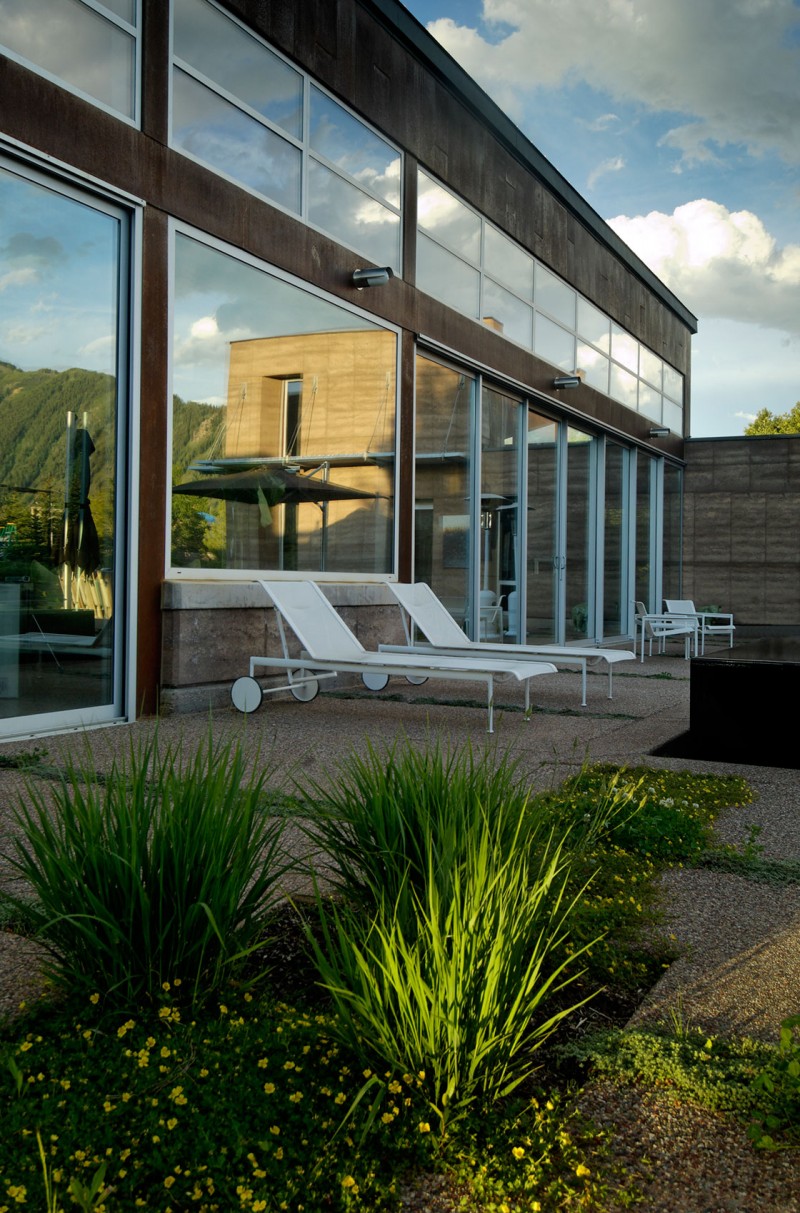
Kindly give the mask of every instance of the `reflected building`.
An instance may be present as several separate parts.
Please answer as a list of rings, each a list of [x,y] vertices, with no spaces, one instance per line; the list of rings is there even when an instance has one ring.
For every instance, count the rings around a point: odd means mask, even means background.
[[[681,596],[683,439],[689,434],[691,338],[697,321],[397,0],[285,0],[262,6],[231,0],[42,0],[0,29],[0,316],[0,483],[33,495],[16,500],[0,488],[0,737],[106,723],[166,704],[221,702],[270,622],[259,577],[299,575],[330,583],[357,630],[396,628],[384,582],[427,580],[472,638],[630,644],[635,602]],[[77,498],[69,487],[70,432],[88,432],[94,446]],[[70,545],[42,547],[30,507],[48,500],[47,530],[70,530]],[[355,270],[383,267],[383,285],[365,287]]]

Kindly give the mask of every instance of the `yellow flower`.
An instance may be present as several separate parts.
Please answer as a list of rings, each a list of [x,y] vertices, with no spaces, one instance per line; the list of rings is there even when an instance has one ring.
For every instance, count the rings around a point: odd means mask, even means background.
[[[289,1101],[293,1103],[299,1103],[303,1098],[303,1092],[296,1092],[289,1096]]]
[[[178,1122],[177,1118],[174,1117],[167,1120],[166,1125],[168,1130],[172,1130],[177,1126]]]
[[[164,981],[161,988],[166,992],[169,992],[171,986],[169,981]]]
[[[269,1082],[264,1084],[263,1089],[266,1094],[273,1094],[276,1088],[274,1083]]]
[[[175,1181],[175,1177],[170,1175],[165,1178],[164,1182],[164,1186],[169,1189],[174,1185]]]
[[[430,1124],[427,1122],[420,1122],[418,1126],[419,1132],[424,1134],[430,1132]]]
[[[525,1153],[524,1147],[516,1146],[512,1149],[512,1153],[515,1159],[519,1160],[523,1158]]]
[[[279,1160],[283,1160],[284,1153],[283,1148],[279,1146],[275,1152],[275,1158]]]
[[[575,1170],[576,1176],[580,1178],[587,1176],[591,1174],[590,1168],[589,1168],[583,1164],[578,1164]]]
[[[278,1125],[274,1125],[269,1128],[270,1133],[276,1136],[280,1134],[280,1129]]]
[[[258,1060],[257,1065],[260,1068],[266,1068],[268,1064],[268,1058],[264,1057]]]
[[[355,1186],[356,1182],[352,1176],[348,1174],[343,1178],[342,1183],[342,1188],[349,1189]]]
[[[99,993],[94,993],[90,996],[89,1000],[91,1003],[96,1005],[99,1001],[100,996]]]
[[[381,1115],[381,1120],[384,1125],[393,1123],[394,1117],[391,1112],[386,1112]]]

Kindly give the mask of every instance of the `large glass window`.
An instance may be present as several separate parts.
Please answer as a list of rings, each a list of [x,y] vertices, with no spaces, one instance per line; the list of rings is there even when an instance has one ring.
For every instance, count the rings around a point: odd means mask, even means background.
[[[623,634],[627,626],[629,598],[628,585],[628,554],[629,500],[628,473],[630,453],[620,445],[607,441],[605,447],[603,596],[603,635],[607,637]]]
[[[484,386],[482,393],[481,428],[482,433],[481,462],[480,528],[481,532],[479,614],[481,638],[502,641],[509,627],[509,596],[514,594],[518,600],[519,556],[518,552],[520,477],[519,441],[522,406],[521,401],[492,387]]]
[[[258,266],[180,232],[175,237],[172,457],[172,563],[175,574],[194,569],[206,576],[224,570],[271,570],[387,574],[393,570],[396,364],[397,334]]]
[[[570,373],[580,370],[586,384],[677,433],[682,433],[684,377],[633,337],[570,286],[422,169],[418,170],[418,220],[416,286],[451,307],[486,324],[510,340],[529,349],[560,370]]]
[[[566,530],[565,556],[563,572],[564,584],[564,633],[566,640],[592,640],[597,633],[597,614],[594,591],[595,557],[593,523],[598,505],[596,498],[596,471],[595,466],[596,440],[588,433],[569,427],[567,437]]]
[[[0,735],[118,718],[122,713],[120,600],[125,559],[118,546],[120,503],[126,499],[118,478],[125,459],[119,444],[127,402],[127,318],[129,219],[125,212],[0,163]]]
[[[473,376],[421,356],[416,363],[415,559],[414,580],[426,581],[445,604],[462,627],[469,627],[470,603],[470,572],[473,548],[470,503],[472,429],[476,384]]]
[[[174,0],[172,142],[179,149],[322,230],[371,261],[400,270],[402,158],[399,150],[321,89],[237,21],[208,0]]]
[[[128,119],[137,120],[137,20],[135,0],[100,0],[91,6],[79,0],[0,0],[0,43],[15,57],[78,93]]]
[[[527,610],[526,626],[521,639],[532,642],[553,642],[558,636],[556,610],[558,583],[561,571],[558,548],[558,423],[529,409],[527,434],[528,466],[527,536]],[[510,610],[510,631],[514,634],[515,613]]]

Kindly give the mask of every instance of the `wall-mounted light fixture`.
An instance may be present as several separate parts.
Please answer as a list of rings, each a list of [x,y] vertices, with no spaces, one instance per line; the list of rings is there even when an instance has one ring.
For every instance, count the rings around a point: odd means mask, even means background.
[[[663,438],[669,436],[671,430],[667,427],[651,427],[649,430],[649,438]]]
[[[556,377],[552,382],[552,386],[556,389],[575,388],[581,385],[582,381],[582,375],[577,374]]]
[[[393,276],[393,272],[392,267],[361,268],[354,270],[352,274],[352,283],[359,291],[365,287],[373,287],[387,284]]]

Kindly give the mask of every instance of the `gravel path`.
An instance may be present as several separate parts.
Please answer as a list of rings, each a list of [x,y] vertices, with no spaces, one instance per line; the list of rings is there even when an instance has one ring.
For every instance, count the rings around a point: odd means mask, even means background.
[[[638,1009],[631,1024],[663,1020],[677,1007],[685,1023],[712,1033],[755,1036],[775,1041],[781,1019],[800,1010],[800,885],[777,887],[714,871],[676,869],[663,877],[664,904],[682,953]],[[648,750],[687,727],[688,669],[682,661],[660,666],[653,662],[616,681],[613,706],[597,693],[606,680],[592,679],[589,708],[583,717],[535,716],[530,725],[518,714],[501,719],[503,740],[529,769],[534,786],[552,786],[587,758],[745,776],[758,794],[755,804],[725,811],[716,827],[719,840],[741,844],[756,836],[765,858],[800,859],[800,803],[796,771],[650,758]],[[716,1114],[673,1101],[667,1093],[599,1082],[590,1084],[580,1100],[585,1113],[613,1131],[613,1157],[627,1168],[645,1198],[636,1207],[647,1213],[800,1213],[800,1151],[769,1155],[752,1149],[743,1126]],[[302,761],[304,771],[318,778],[333,771],[337,759],[368,736],[412,736],[424,741],[440,719],[446,720],[452,739],[482,744],[476,724],[483,709],[431,709],[423,713],[411,703],[355,700],[334,701],[328,711],[288,703],[248,740],[267,743],[279,764]],[[35,944],[0,931],[0,1015],[14,1013],[22,998],[35,998],[41,988]],[[422,1213],[452,1213],[458,1201],[438,1182],[406,1194],[404,1208]],[[0,768],[0,854],[7,849],[11,806],[23,784],[17,772]],[[92,733],[92,751],[100,766],[127,743],[128,728]],[[209,717],[168,719],[159,726],[166,734],[207,736]],[[215,735],[236,733],[236,717],[224,713],[215,723]],[[629,1207],[622,1196],[608,1205],[608,1213]],[[60,739],[47,739],[55,751]]]

